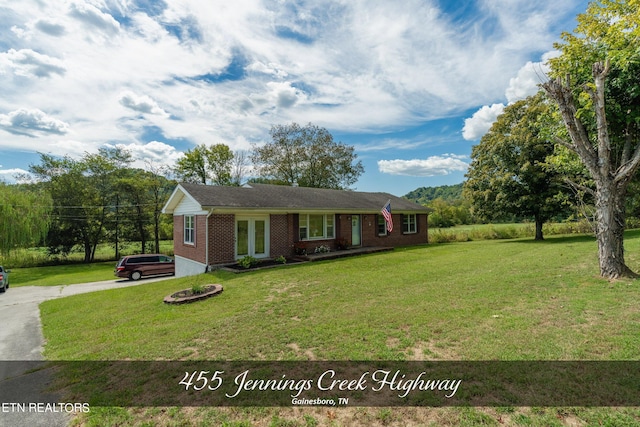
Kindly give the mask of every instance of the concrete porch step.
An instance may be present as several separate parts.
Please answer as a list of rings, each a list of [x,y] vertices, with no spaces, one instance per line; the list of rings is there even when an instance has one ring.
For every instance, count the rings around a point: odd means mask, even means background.
[[[297,255],[296,258],[301,259],[307,261],[314,261],[323,260],[346,257],[364,254],[368,254],[373,253],[393,250],[393,247],[362,247],[358,248],[353,248],[342,250],[338,250],[330,252],[322,253],[316,253],[304,255]]]

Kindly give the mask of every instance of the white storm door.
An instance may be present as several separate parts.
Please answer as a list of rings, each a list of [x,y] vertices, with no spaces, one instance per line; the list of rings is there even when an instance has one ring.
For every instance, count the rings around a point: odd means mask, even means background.
[[[353,215],[351,216],[352,224],[352,243],[351,241],[352,246],[360,246],[361,244],[361,234],[360,215]]]

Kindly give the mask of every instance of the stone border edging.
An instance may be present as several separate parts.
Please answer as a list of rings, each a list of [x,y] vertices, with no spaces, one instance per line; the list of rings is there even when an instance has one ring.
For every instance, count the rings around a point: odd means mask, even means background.
[[[178,304],[194,302],[200,300],[205,299],[218,294],[222,293],[223,289],[222,285],[218,284],[213,284],[211,285],[206,285],[203,287],[207,290],[201,294],[182,296],[178,296],[182,293],[189,292],[192,290],[191,289],[187,289],[179,291],[171,295],[165,297],[163,301],[168,304]]]

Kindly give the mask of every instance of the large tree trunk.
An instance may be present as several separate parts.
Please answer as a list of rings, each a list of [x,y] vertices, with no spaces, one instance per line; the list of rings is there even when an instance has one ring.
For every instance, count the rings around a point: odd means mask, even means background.
[[[83,234],[84,257],[84,263],[91,263],[91,248],[92,248],[90,239],[86,230]]]
[[[539,216],[535,216],[535,240],[544,240],[543,235],[543,226],[544,222]]]
[[[623,238],[625,226],[625,207],[626,185],[620,185],[616,186],[612,179],[604,183],[598,183],[596,195],[596,233],[600,271],[602,277],[614,279],[624,276],[636,276],[625,264]]]

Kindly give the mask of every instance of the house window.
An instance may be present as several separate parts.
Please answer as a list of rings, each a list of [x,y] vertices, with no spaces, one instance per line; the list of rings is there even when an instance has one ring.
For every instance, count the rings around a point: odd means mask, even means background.
[[[195,244],[195,219],[194,215],[184,215],[184,244]]]
[[[403,215],[403,232],[404,234],[408,234],[417,233],[417,215],[415,214],[405,214],[407,215]]]
[[[380,215],[377,215],[377,232],[379,236],[386,236],[387,234],[387,225],[384,216]]]
[[[301,214],[299,217],[299,232],[300,240],[326,239],[334,237],[334,215],[314,214]]]

